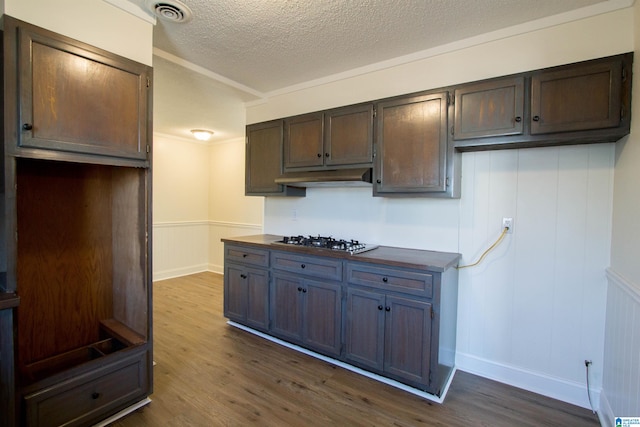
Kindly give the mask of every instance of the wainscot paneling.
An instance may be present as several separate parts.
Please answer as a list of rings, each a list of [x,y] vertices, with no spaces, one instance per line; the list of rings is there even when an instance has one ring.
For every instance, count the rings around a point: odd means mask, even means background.
[[[238,236],[262,233],[262,225],[212,221],[185,221],[181,222],[168,222],[153,224],[153,281],[160,280],[206,271],[216,272],[222,274],[223,270],[223,245],[219,239],[225,237]]]
[[[607,274],[608,283],[605,346],[607,350],[607,356],[604,361],[605,366],[602,392],[600,396],[600,410],[599,415],[602,426],[613,427],[615,417],[637,417],[640,413],[640,327],[640,284],[633,283],[609,268]]]
[[[504,240],[476,267],[460,270],[457,368],[588,408],[584,359],[592,360],[590,383],[592,400],[597,407],[602,383],[606,287],[605,270],[609,264],[610,248],[614,148],[612,144],[591,145],[468,153],[464,153],[459,243],[464,265],[475,261],[501,234],[503,217],[514,217],[513,233],[505,235]]]
[[[209,237],[209,221],[185,221],[181,222],[168,222],[153,224],[153,281],[161,280],[209,270],[208,269]]]
[[[208,270],[216,273],[223,274],[224,270],[224,246],[221,240],[223,238],[258,234],[262,234],[263,228],[261,224],[249,224],[215,221],[209,223],[210,242],[209,249],[209,265]]]

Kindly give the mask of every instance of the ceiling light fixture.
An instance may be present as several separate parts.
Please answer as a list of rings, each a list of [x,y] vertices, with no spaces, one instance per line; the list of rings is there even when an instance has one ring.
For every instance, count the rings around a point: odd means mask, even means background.
[[[202,129],[195,129],[191,130],[192,135],[193,134],[195,138],[202,141],[206,141],[210,139],[210,138],[214,133],[213,131]]]

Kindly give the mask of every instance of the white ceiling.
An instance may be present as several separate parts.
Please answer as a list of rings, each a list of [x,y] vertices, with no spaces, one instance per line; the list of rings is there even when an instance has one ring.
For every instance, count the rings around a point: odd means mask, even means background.
[[[410,55],[483,34],[560,14],[589,15],[628,5],[630,0],[181,0],[193,11],[193,19],[186,23],[175,23],[158,20],[154,28],[154,66],[156,77],[154,96],[154,127],[157,132],[174,134],[177,128],[208,127],[222,132],[221,140],[232,137],[237,124],[222,122],[230,116],[225,114],[223,102],[256,100],[310,81]],[[127,0],[146,13],[145,0]],[[221,99],[209,102],[201,99],[204,93],[218,98],[218,91]],[[208,124],[196,122],[208,118]],[[237,136],[243,136],[243,126]]]

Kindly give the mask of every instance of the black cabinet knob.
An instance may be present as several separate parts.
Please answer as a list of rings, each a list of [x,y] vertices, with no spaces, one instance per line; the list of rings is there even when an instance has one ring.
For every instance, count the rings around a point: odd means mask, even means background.
[[[328,157],[326,158],[330,157],[330,154],[329,153],[325,153],[325,157]]]
[[[389,306],[386,306],[385,309],[385,311],[389,312],[391,309]]]
[[[318,158],[322,157],[322,155],[323,154],[319,153],[317,155]]]
[[[302,290],[303,293],[306,293],[307,291],[306,287],[305,289],[304,287]]]
[[[521,122],[522,118],[518,116],[516,117],[515,118],[515,122]]]
[[[94,392],[91,394],[91,398],[95,400],[99,398],[101,396],[100,393],[96,392]]]
[[[383,310],[383,306],[381,305],[379,305],[378,308],[378,310]]]
[[[303,269],[307,267],[306,266],[305,264],[301,264],[301,268]]]
[[[243,274],[241,274],[240,277],[244,279],[247,278],[247,275]]]
[[[245,258],[249,255],[247,254],[243,254],[242,257]]]
[[[377,184],[381,184],[381,180],[379,179],[376,180]]]
[[[22,125],[22,129],[26,131],[32,130],[33,129],[33,125],[29,123],[25,123]]]
[[[535,116],[531,119],[536,122],[540,121],[540,117],[536,115],[537,116]]]
[[[302,291],[302,287],[298,287],[297,289],[299,293],[300,292]]]
[[[388,282],[388,278],[387,277],[383,277],[382,280],[385,284],[386,283]]]

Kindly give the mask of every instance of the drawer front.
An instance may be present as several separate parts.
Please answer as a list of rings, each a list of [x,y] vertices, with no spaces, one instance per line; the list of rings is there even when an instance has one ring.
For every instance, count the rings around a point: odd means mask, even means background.
[[[241,246],[225,245],[225,261],[232,261],[244,264],[249,264],[264,267],[269,267],[269,250],[250,247]]]
[[[96,371],[85,374],[25,396],[26,420],[26,425],[43,427],[48,426],[75,426],[86,425],[109,415],[142,399],[147,393],[146,353],[141,353],[106,366]]]
[[[390,268],[386,268],[376,267],[365,264],[347,263],[347,279],[349,283],[372,287],[387,290],[391,290],[419,296],[427,298],[432,298],[433,294],[433,275],[428,273],[422,273]]]
[[[294,255],[289,253],[279,252],[272,252],[272,258],[271,260],[273,268],[310,276],[317,278],[325,278],[341,282],[343,273],[342,262],[343,261],[325,258]]]

